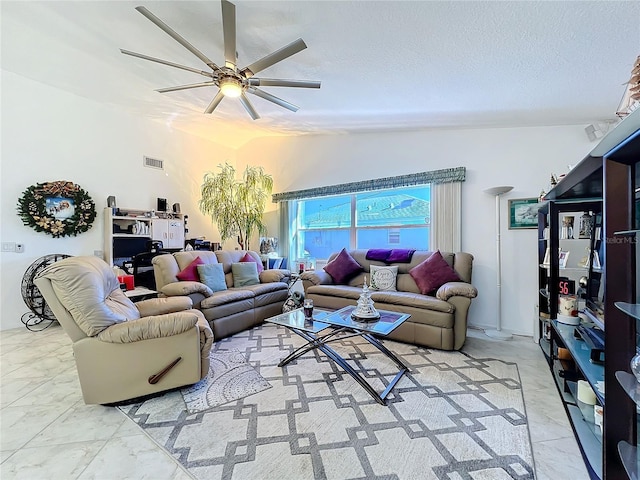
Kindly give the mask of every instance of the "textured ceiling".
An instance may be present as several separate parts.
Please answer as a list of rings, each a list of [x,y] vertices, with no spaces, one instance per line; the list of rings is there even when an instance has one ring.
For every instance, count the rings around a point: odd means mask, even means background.
[[[154,89],[204,81],[202,76],[120,54],[120,47],[206,71],[202,62],[133,8],[142,4],[218,64],[224,64],[220,3],[216,1],[197,2],[117,1],[1,1],[3,69],[50,85],[236,147],[254,136],[297,133],[338,132],[450,127],[544,125],[586,123],[613,118],[633,63],[640,51],[640,1],[445,2],[367,1],[236,1],[238,66],[243,67],[300,37],[309,45],[307,49],[259,73],[261,77],[322,80],[321,90],[263,87],[267,91],[301,107],[296,114],[250,94],[250,99],[262,118],[253,122],[237,100],[225,99],[211,116],[202,113],[217,91],[216,86],[161,94]]]

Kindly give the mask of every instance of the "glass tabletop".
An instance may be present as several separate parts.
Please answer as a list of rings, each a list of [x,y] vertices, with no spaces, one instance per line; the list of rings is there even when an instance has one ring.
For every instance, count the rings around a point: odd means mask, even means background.
[[[307,320],[304,315],[303,309],[297,309],[269,318],[264,321],[276,324],[313,333],[317,333],[329,327],[329,324],[319,321],[328,316],[332,312],[323,311],[318,309],[314,310],[313,316],[313,320]]]
[[[380,314],[380,318],[374,321],[359,321],[352,318],[351,315],[356,306],[347,306],[322,318],[322,322],[335,326],[340,326],[349,328],[354,330],[386,336],[411,316],[407,314],[382,310],[377,310]]]

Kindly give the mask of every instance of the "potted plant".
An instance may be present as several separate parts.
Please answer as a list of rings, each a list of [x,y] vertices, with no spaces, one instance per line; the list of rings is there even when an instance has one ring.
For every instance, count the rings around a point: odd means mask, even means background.
[[[267,199],[271,193],[273,186],[272,176],[265,173],[263,167],[247,166],[241,179],[236,179],[236,171],[234,167],[226,163],[218,166],[221,171],[219,173],[207,172],[204,177],[199,204],[200,211],[211,218],[217,225],[223,242],[236,236],[241,249],[250,250],[249,242],[251,234],[256,230],[262,235],[266,235],[266,227],[262,221]]]

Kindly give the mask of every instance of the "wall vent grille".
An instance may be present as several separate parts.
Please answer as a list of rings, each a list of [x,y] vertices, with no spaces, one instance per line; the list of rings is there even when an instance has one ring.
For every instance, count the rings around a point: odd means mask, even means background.
[[[162,170],[164,170],[164,161],[160,159],[157,159],[146,156],[143,156],[143,164],[145,167],[157,169]]]

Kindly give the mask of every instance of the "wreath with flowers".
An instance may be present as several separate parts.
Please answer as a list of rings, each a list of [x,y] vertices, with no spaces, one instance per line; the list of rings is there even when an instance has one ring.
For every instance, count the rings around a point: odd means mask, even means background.
[[[78,185],[68,181],[56,181],[37,184],[29,187],[23,192],[22,196],[18,201],[18,214],[25,225],[33,228],[37,231],[46,233],[56,238],[68,236],[75,236],[90,229],[96,217],[95,203],[88,194]]]

